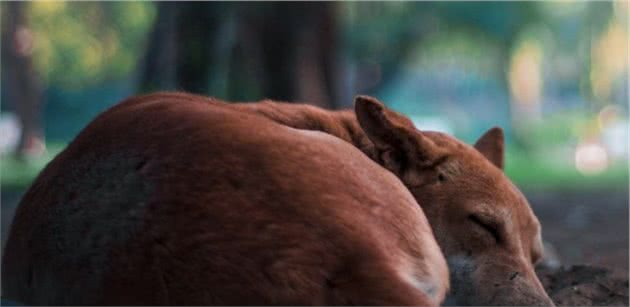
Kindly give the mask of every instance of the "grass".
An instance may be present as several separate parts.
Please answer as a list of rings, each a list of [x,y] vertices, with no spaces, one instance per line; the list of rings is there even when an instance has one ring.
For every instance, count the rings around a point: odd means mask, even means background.
[[[0,186],[4,189],[24,189],[29,186],[42,169],[60,152],[65,148],[65,144],[55,143],[49,143],[47,146],[47,152],[42,156],[34,158],[19,159],[12,155],[2,156],[0,159]]]
[[[579,173],[570,161],[565,161],[565,163],[551,162],[543,157],[534,157],[509,147],[506,157],[506,173],[519,187],[529,189],[567,189],[572,190],[605,189],[628,189],[628,164],[621,162],[612,165],[605,171],[599,174],[590,176]],[[48,145],[48,150],[45,155],[34,159],[20,160],[12,156],[2,157],[0,161],[0,184],[3,189],[14,189],[19,190],[27,188],[46,164],[64,148],[65,144],[53,143]]]
[[[508,149],[506,157],[506,173],[513,181],[517,185],[522,188],[531,189],[553,189],[576,190],[603,189],[621,189],[628,190],[628,163],[623,161],[617,161],[613,163],[604,171],[598,174],[588,175],[580,173],[573,164],[573,161],[553,161],[553,159],[543,157],[533,157],[522,152]]]

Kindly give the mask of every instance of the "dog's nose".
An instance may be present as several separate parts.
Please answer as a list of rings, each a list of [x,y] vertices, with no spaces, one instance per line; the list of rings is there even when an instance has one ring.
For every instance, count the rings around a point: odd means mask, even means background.
[[[545,303],[542,305],[540,306],[556,306],[554,302],[553,303],[552,299],[547,296],[546,299]]]

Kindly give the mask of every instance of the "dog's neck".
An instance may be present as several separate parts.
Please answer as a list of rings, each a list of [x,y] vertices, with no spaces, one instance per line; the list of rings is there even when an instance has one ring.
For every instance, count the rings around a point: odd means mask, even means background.
[[[379,163],[378,156],[374,144],[365,133],[359,124],[354,111],[350,110],[343,110],[339,111],[328,111],[332,119],[332,126],[328,129],[325,123],[321,130],[322,131],[342,139],[350,143],[363,152],[371,159]]]
[[[308,105],[280,103],[271,101],[262,101],[264,102],[249,104],[236,104],[237,108],[262,115],[276,122],[293,128],[307,130],[320,131],[337,137],[351,144],[363,152],[371,159],[378,163],[378,157],[374,145],[366,135],[360,126],[353,111],[349,110],[330,111]]]

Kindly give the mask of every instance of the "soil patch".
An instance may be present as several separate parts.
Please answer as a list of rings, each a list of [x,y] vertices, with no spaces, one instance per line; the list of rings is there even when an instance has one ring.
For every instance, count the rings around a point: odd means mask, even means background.
[[[577,265],[558,269],[538,269],[537,272],[547,292],[557,306],[628,306],[628,282],[627,273],[623,270],[615,270],[602,267],[598,267],[585,265]]]

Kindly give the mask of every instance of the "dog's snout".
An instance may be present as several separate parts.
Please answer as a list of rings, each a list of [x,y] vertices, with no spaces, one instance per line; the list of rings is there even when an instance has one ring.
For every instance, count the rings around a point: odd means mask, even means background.
[[[510,305],[511,306],[555,306],[555,305],[545,292],[540,293],[540,292],[528,290],[520,288],[515,289],[510,287],[506,287],[496,292],[488,302],[483,302],[483,305],[506,306]]]

